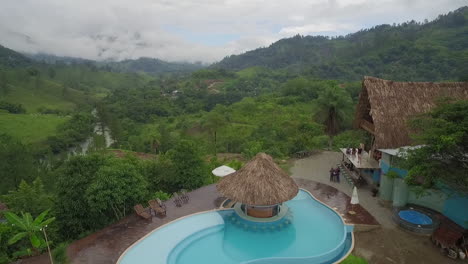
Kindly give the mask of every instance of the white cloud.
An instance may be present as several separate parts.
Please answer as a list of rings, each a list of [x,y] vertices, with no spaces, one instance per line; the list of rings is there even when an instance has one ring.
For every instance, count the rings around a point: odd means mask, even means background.
[[[318,34],[326,32],[336,33],[341,32],[355,30],[360,28],[356,25],[348,24],[342,24],[322,23],[316,24],[310,24],[299,26],[286,27],[282,28],[279,32],[280,35],[288,36],[297,35],[295,34],[305,35]]]
[[[448,12],[466,4],[466,0],[362,0],[296,0],[292,1],[276,0],[132,0],[2,0],[0,11],[0,44],[19,51],[41,52],[94,59],[115,59],[136,58],[141,56],[154,57],[171,61],[196,61],[211,62],[219,60],[226,56],[268,45],[281,38],[297,34],[326,35],[346,34],[362,28],[384,23],[402,22],[413,19],[420,21],[435,18],[438,14]]]

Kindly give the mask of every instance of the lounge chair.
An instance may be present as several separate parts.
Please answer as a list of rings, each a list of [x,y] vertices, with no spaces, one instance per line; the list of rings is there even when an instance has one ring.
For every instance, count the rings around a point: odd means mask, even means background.
[[[156,198],[157,203],[158,201],[159,206],[165,210],[166,210],[166,205],[163,203],[165,202],[163,202],[158,198]]]
[[[188,197],[187,192],[185,189],[182,189],[181,192],[181,197],[184,203],[188,203],[189,199],[189,195]]]
[[[181,207],[182,205],[182,200],[180,196],[175,192],[174,192],[173,196],[174,200],[174,204],[175,203],[177,207]]]
[[[153,211],[155,212],[155,215],[165,216],[166,214],[166,210],[160,206],[160,204],[155,200],[149,200],[148,203]]]
[[[151,219],[152,217],[151,213],[150,213],[140,204],[138,204],[134,206],[134,211],[135,209],[136,214],[145,219]]]

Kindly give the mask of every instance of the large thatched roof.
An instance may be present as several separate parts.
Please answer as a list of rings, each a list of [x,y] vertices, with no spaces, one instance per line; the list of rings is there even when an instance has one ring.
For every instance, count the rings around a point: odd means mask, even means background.
[[[456,99],[468,99],[468,82],[448,82],[444,83],[422,82],[397,82],[370,77],[364,77],[359,102],[356,110],[355,123],[355,127],[360,127],[374,134],[376,148],[396,148],[411,145],[410,132],[407,125],[408,120],[418,114],[430,111],[436,104],[437,99],[441,97],[450,97]]]
[[[235,201],[250,205],[272,205],[281,203],[290,200],[296,196],[298,192],[298,186],[292,178],[273,161],[272,157],[264,153],[259,153],[243,167],[237,171],[224,177],[217,185],[218,191],[225,196]]]

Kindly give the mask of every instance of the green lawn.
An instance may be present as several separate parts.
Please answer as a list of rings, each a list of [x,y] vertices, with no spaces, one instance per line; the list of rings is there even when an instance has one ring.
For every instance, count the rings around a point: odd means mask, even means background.
[[[12,114],[0,112],[0,133],[6,133],[20,140],[25,143],[35,143],[43,141],[49,136],[55,134],[57,126],[65,122],[70,117],[65,117],[54,115],[28,114]]]
[[[6,95],[0,96],[0,100],[6,101],[12,103],[22,104],[28,113],[36,113],[40,107],[65,111],[69,111],[74,109],[76,105],[75,102],[78,101],[83,100],[83,93],[69,88],[66,94],[63,93],[63,87],[54,82],[47,81],[43,81],[40,88],[38,89],[23,84],[19,84],[14,86],[10,86],[10,92]]]

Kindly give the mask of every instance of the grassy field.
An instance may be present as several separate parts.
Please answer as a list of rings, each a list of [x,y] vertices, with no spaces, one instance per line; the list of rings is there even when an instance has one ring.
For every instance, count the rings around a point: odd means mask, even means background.
[[[0,111],[0,133],[6,133],[20,140],[25,143],[35,143],[43,141],[49,136],[55,134],[57,126],[65,122],[69,118],[55,115],[27,114],[17,114],[1,113]]]
[[[74,101],[83,99],[82,93],[72,89],[68,89],[67,94],[63,95],[62,88],[58,84],[51,82],[45,81],[40,89],[32,89],[28,87],[20,86],[15,86],[11,87],[11,91],[5,96],[0,96],[0,99],[12,103],[21,103],[28,113],[36,113],[40,107],[65,111],[73,110],[76,106]]]

